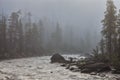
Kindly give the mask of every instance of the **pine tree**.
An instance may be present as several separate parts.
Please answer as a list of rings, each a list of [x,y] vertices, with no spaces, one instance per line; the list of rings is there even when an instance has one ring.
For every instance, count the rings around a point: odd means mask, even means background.
[[[24,39],[23,30],[23,26],[20,18],[19,23],[18,27],[19,25],[18,30],[18,35],[19,37],[18,42],[19,48],[18,52],[23,56],[24,54],[23,55],[24,49]]]
[[[0,21],[0,58],[5,58],[6,56],[7,51],[7,47],[6,42],[7,44],[6,33],[6,26],[7,28],[6,23],[6,19],[4,15],[2,14]]]
[[[117,48],[117,51],[120,58],[120,9],[119,12],[117,22],[118,26],[117,27],[117,32],[118,36],[117,45],[116,44]]]
[[[24,43],[24,52],[25,52],[27,56],[31,55],[32,43],[32,39],[31,41],[32,37],[32,30],[31,32],[32,28],[31,15],[30,11],[29,13],[27,13],[26,17],[27,15],[27,23],[25,23],[25,30]]]
[[[21,29],[22,29],[22,24],[20,18],[20,11],[16,11],[18,12],[12,12],[12,13],[9,19],[9,26],[8,31],[9,37],[9,41],[8,45],[9,43],[8,49],[9,47],[9,53],[11,53],[10,56],[12,57],[16,57],[20,56],[21,51],[20,50],[20,41],[22,33],[23,33]]]
[[[39,28],[38,27],[39,31],[39,36],[40,42],[42,49],[44,46],[44,35],[45,37],[44,33],[45,35],[45,30],[44,25],[42,21],[43,20],[39,20],[38,26]]]
[[[56,50],[60,50],[61,49],[62,39],[62,29],[60,27],[59,23],[56,24],[56,28],[55,32],[52,33],[52,44],[54,49]]]
[[[112,55],[115,51],[116,45],[116,8],[112,0],[107,0],[107,8],[105,12],[105,18],[102,20],[103,26],[102,34],[105,40],[105,43],[106,53],[108,53],[110,60],[112,56]]]
[[[100,46],[100,50],[103,56],[104,54],[105,56],[105,46],[104,39],[102,38],[99,44]]]
[[[31,53],[32,45],[32,39],[31,41],[32,37],[32,32],[30,27],[29,29],[26,33],[25,31],[25,38],[24,36],[25,42],[25,46],[24,44],[25,48],[25,52],[28,57]]]

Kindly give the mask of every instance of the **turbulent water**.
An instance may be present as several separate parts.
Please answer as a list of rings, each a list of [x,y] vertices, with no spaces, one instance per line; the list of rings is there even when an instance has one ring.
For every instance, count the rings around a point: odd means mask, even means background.
[[[66,69],[64,68],[66,67],[61,67],[60,64],[54,63],[56,64],[51,64],[50,61],[50,56],[45,56],[43,57],[39,57],[27,58],[19,59],[7,60],[0,62],[0,80],[116,80],[113,75],[110,74],[105,76],[105,77],[96,76],[96,75],[83,74],[79,72],[72,72]]]

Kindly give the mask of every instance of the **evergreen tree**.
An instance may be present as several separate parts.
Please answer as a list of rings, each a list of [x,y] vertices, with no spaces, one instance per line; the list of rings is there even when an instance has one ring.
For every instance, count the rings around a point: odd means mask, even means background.
[[[24,36],[25,43],[24,48],[25,46],[25,51],[26,55],[30,56],[29,55],[31,54],[32,44],[32,32],[30,27],[29,29],[26,33],[25,31],[25,38]]]
[[[24,53],[24,39],[23,30],[23,26],[20,18],[19,23],[18,27],[19,25],[18,30],[18,35],[19,37],[18,42],[19,48],[18,52],[23,56],[26,55],[22,53]]]
[[[42,21],[43,20],[39,20],[38,26],[39,34],[39,38],[42,49],[44,46],[44,38],[45,34],[44,36],[45,32],[44,25]]]
[[[25,23],[25,29],[24,42],[24,52],[25,52],[27,56],[32,55],[31,51],[32,53],[32,26],[31,17],[31,13],[29,13],[31,12],[27,13],[26,17],[27,15],[27,23]]]
[[[106,53],[108,53],[110,60],[112,56],[112,55],[115,51],[116,47],[116,8],[112,0],[107,0],[107,8],[105,12],[105,17],[102,21],[104,27],[103,28],[102,33],[105,40],[105,43]]]
[[[6,26],[7,28],[6,23],[6,19],[4,15],[2,15],[0,21],[0,59],[3,58],[7,57],[6,56],[7,51],[7,47],[6,42],[7,44],[6,33]]]
[[[8,32],[9,36],[9,53],[12,53],[10,54],[13,58],[13,56],[17,56],[18,42],[18,33],[17,35],[18,31],[18,25],[19,19],[18,21],[19,17],[19,16],[17,12],[13,12],[10,17],[9,22],[9,34]]]
[[[103,38],[102,38],[99,44],[100,46],[100,50],[103,56],[104,54],[105,56],[105,43],[103,42],[105,42]]]
[[[52,44],[54,49],[56,50],[60,50],[61,49],[62,39],[62,29],[60,27],[59,23],[56,24],[56,29],[54,33],[52,33]]]
[[[34,54],[38,54],[39,53],[41,46],[40,48],[40,43],[39,36],[40,38],[37,25],[34,23],[33,22],[32,34],[32,38],[31,36],[32,40],[32,49]]]
[[[15,56],[19,57],[18,56],[20,57],[22,52],[23,52],[22,48],[23,48],[22,44],[23,46],[23,42],[22,39],[23,41],[23,36],[22,23],[20,17],[20,10],[16,12],[14,12],[12,13],[9,19],[9,26],[8,31],[9,37],[9,41],[8,45],[9,43],[8,49],[9,47],[9,53],[11,53],[10,56],[13,57],[17,57]]]
[[[117,28],[118,39],[117,43],[116,47],[117,45],[117,49],[119,57],[120,57],[120,9],[119,12],[117,22],[118,25]]]

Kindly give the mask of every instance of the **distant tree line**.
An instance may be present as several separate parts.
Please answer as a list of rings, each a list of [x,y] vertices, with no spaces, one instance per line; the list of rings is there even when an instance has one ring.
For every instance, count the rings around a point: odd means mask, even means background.
[[[87,30],[86,31],[87,33],[83,36],[78,35],[80,34],[75,34],[74,26],[69,25],[68,27],[64,26],[66,28],[61,28],[64,27],[58,21],[54,22],[47,21],[47,19],[43,19],[32,21],[34,20],[32,16],[31,12],[30,12],[23,14],[23,13],[20,9],[19,11],[13,12],[9,15],[6,16],[5,13],[3,14],[0,13],[0,59],[13,58],[23,57],[36,56],[47,55],[51,53],[58,52],[77,53],[82,53],[90,51],[90,49],[94,47],[96,42],[97,41],[93,40],[94,35],[91,35],[91,32]]]
[[[33,22],[31,18],[31,14],[29,11],[25,16],[23,20],[23,16],[21,14],[21,10],[20,10],[16,12],[12,12],[10,16],[7,18],[4,14],[0,15],[0,59],[17,58],[25,57],[36,56],[48,55],[48,53],[59,51],[62,49],[62,30],[59,23],[57,22],[55,26],[55,29],[49,34],[47,30],[45,33],[45,29],[44,22],[41,20],[34,22]],[[50,34],[50,38],[47,37],[49,37]],[[46,36],[47,38],[45,38]],[[47,41],[49,42],[46,42]]]
[[[21,12],[19,11],[17,12],[12,12],[9,18],[7,19],[4,15],[3,13],[0,20],[0,59],[13,58],[23,57],[32,56],[37,56],[44,55],[42,54],[46,52],[45,51],[40,44],[41,44],[41,37],[39,36],[43,36],[40,34],[40,30],[42,29],[39,29],[37,24],[36,23],[32,23],[30,17],[30,15],[32,14],[28,13],[28,21],[29,22],[25,23],[25,28],[26,28],[28,29],[24,29],[21,17],[19,16],[21,16]]]

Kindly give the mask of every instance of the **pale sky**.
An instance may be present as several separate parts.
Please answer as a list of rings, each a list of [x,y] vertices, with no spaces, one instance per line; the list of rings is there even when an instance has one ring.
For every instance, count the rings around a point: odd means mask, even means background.
[[[28,12],[30,11],[33,15],[33,17],[39,18],[43,17],[47,17],[54,20],[54,19],[58,19],[60,21],[64,21],[62,22],[66,21],[71,23],[72,22],[74,24],[75,20],[77,22],[79,22],[79,20],[83,20],[84,23],[84,19],[88,18],[87,19],[89,23],[89,19],[91,22],[91,17],[94,23],[94,19],[97,20],[97,19],[100,20],[103,16],[103,14],[105,10],[106,4],[106,0],[0,0],[0,12],[3,8],[4,12],[9,13],[13,12],[14,11],[18,11],[16,10],[20,9],[24,12]],[[120,0],[114,0],[115,4],[119,9],[120,7]],[[71,18],[73,20],[71,21],[70,20]]]
[[[93,28],[97,29],[101,28],[101,20],[102,20],[104,16],[104,12],[106,7],[106,0],[0,0],[0,10],[1,12],[3,8],[4,13],[10,14],[10,13],[14,11],[19,11],[17,10],[21,9],[23,13],[26,13],[30,11],[32,13],[32,17],[35,19],[38,19],[46,17],[52,21],[57,21],[64,25],[71,25],[77,28],[75,29],[78,30],[82,28]],[[120,0],[114,0],[115,4],[117,7],[117,9],[120,9]]]

